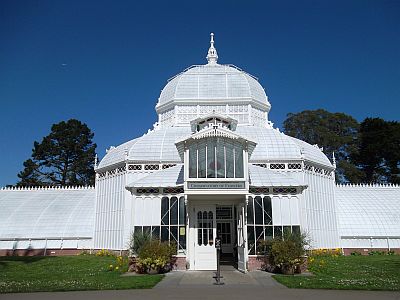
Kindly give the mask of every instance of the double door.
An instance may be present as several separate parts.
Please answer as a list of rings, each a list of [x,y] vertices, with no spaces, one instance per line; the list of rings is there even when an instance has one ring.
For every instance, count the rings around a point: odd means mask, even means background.
[[[217,235],[217,229],[221,239],[222,253],[225,254],[232,253],[233,255],[237,255],[238,270],[246,273],[246,263],[247,257],[246,253],[245,210],[243,205],[238,206],[236,212],[236,220],[216,220],[216,205],[209,205],[197,205],[194,210],[195,216],[194,225],[194,270],[216,270],[217,266],[217,258],[215,244],[215,239]],[[236,247],[237,253],[234,250]]]

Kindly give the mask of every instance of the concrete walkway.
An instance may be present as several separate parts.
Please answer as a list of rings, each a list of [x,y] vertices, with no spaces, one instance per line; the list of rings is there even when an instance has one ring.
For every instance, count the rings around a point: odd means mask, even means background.
[[[178,271],[167,273],[165,279],[158,284],[154,289],[185,288],[202,288],[206,287],[211,288],[220,288],[224,287],[229,288],[233,286],[250,287],[261,287],[279,289],[287,289],[286,287],[277,282],[272,278],[270,273],[259,271],[255,271],[245,274],[235,270],[225,270],[221,272],[222,277],[221,282],[225,284],[221,286],[215,285],[214,272],[212,271]]]
[[[279,284],[267,272],[256,271],[245,274],[239,272],[235,270],[224,270],[222,272],[224,285],[220,286],[213,285],[213,272],[189,271],[176,271],[168,273],[163,281],[162,281],[154,288],[150,290],[135,290],[101,291],[71,292],[16,294],[0,294],[0,300],[48,300],[52,299],[63,300],[107,300],[114,299],[123,300],[146,299],[181,300],[192,299],[207,300],[212,299],[247,300],[266,299],[293,300],[359,300],[400,300],[400,292],[345,291],[331,290],[289,289]]]

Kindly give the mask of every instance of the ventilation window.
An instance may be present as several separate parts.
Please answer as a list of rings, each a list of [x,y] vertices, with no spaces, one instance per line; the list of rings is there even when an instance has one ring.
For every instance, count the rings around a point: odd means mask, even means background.
[[[157,194],[159,193],[159,189],[157,188],[138,188],[137,190],[137,194]]]
[[[179,194],[184,193],[184,189],[181,187],[167,187],[169,188],[164,188],[163,191],[164,194]]]
[[[269,194],[269,188],[257,187],[251,187],[249,190],[250,193],[255,194]]]
[[[142,165],[129,165],[128,168],[128,170],[142,170]]]
[[[299,163],[289,163],[288,165],[288,169],[295,169],[300,170],[301,168],[301,164]]]
[[[159,170],[160,166],[155,164],[151,164],[153,165],[146,165],[144,166],[144,170]]]
[[[297,193],[297,189],[293,187],[282,187],[278,188],[273,188],[273,193],[276,194],[295,194]]]
[[[285,169],[285,164],[280,164],[276,163],[278,164],[270,164],[270,169],[276,169],[278,170],[283,169],[281,170]]]

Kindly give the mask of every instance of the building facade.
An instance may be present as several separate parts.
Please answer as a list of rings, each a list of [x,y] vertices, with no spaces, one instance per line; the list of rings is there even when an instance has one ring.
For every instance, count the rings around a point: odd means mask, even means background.
[[[75,249],[83,248],[123,250],[127,249],[132,232],[148,232],[159,239],[176,244],[179,267],[193,270],[216,270],[215,236],[221,237],[222,252],[236,261],[239,270],[244,271],[250,269],[260,251],[258,241],[280,237],[286,232],[304,232],[308,234],[313,248],[344,248],[349,249],[400,248],[400,188],[396,186],[372,186],[369,193],[365,193],[366,186],[336,186],[335,181],[335,163],[330,161],[318,147],[288,136],[274,128],[268,117],[271,105],[265,91],[256,78],[235,66],[218,64],[218,56],[212,35],[206,63],[190,67],[169,80],[161,93],[156,106],[158,120],[147,134],[116,147],[111,147],[96,168],[96,188],[83,190],[86,196],[90,198],[88,216],[93,230],[91,234],[65,230],[47,238],[60,242],[65,234],[74,241],[83,240],[87,234],[89,242],[81,246],[77,243]],[[386,207],[377,209],[386,212],[387,229],[376,230],[376,224],[356,217],[361,214],[356,208],[367,206],[364,200],[372,193],[380,194],[381,189],[387,191]],[[0,190],[1,205],[12,199],[23,199],[22,192],[30,195],[39,194],[50,201],[47,205],[57,205],[53,198],[59,193],[68,194],[68,190],[46,189],[16,190]],[[14,242],[22,237],[17,232],[6,228],[15,220],[11,216],[0,233],[0,249],[19,249]],[[45,240],[46,233],[39,228],[31,234],[32,238]],[[369,210],[372,221],[386,216]],[[70,213],[69,221],[79,212],[79,203]],[[38,214],[36,222],[38,226],[45,221]]]

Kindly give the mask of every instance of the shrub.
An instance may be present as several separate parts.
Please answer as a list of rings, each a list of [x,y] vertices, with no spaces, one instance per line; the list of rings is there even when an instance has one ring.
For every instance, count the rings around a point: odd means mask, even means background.
[[[129,250],[131,255],[138,255],[142,247],[151,241],[151,234],[147,232],[135,231],[135,232],[131,234],[131,236],[129,244]]]
[[[305,247],[309,244],[305,234],[299,234],[285,233],[283,239],[278,238],[271,241],[269,247],[269,242],[266,242],[265,248],[266,247],[268,262],[273,268],[275,272],[279,271],[286,274],[293,274],[295,271],[295,269],[300,270],[300,266],[303,262],[303,257],[305,253]]]
[[[355,256],[361,256],[362,254],[361,253],[357,251],[354,251],[350,253],[350,255]]]
[[[176,247],[173,243],[169,244],[168,242],[161,242],[155,239],[152,239],[141,247],[139,251],[138,256],[137,264],[139,271],[144,272],[150,269],[159,269],[165,271],[169,271],[172,266],[173,261],[172,259],[176,252]]]

